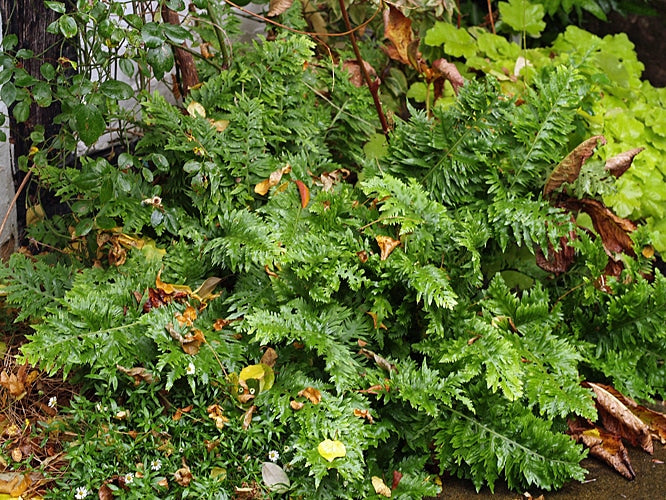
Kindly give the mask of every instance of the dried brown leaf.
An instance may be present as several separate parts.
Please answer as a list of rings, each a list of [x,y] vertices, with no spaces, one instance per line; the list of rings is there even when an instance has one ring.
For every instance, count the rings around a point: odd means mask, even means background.
[[[644,147],[640,147],[619,154],[611,158],[606,161],[605,167],[615,178],[619,177],[631,167],[634,157],[645,149]]]
[[[367,409],[354,409],[353,412],[356,417],[362,418],[366,419],[370,424],[374,423],[374,419],[370,413],[371,412]]]
[[[568,243],[576,238],[575,232],[570,232],[568,237],[564,237],[560,238],[560,251],[555,251],[554,246],[549,243],[548,248],[548,254],[547,258],[541,249],[537,247],[536,256],[536,262],[539,267],[549,272],[555,273],[557,275],[566,272],[573,263],[575,258],[575,249]]]
[[[260,364],[264,364],[273,368],[275,365],[278,355],[274,348],[268,347],[265,351],[260,361]]]
[[[309,203],[310,199],[310,192],[308,187],[300,180],[295,180],[298,189],[301,200],[301,207],[306,208]]]
[[[247,430],[251,424],[254,413],[257,409],[257,405],[252,405],[245,413],[243,418],[243,422],[242,426],[243,430]]]
[[[293,3],[293,0],[270,0],[269,5],[269,10],[267,14],[268,17],[274,17],[279,15],[283,13],[289,9]]]
[[[620,436],[588,422],[580,419],[569,422],[569,433],[577,442],[582,443],[590,450],[590,454],[605,462],[628,480],[633,480],[636,475],[632,467],[629,456]]]
[[[649,427],[636,416],[632,412],[625,403],[626,399],[617,391],[611,387],[606,385],[589,382],[585,382],[583,385],[590,388],[594,391],[596,398],[596,404],[600,420],[603,426],[607,431],[617,434],[634,446],[640,447],[647,452],[653,454],[653,444]]]
[[[401,11],[389,3],[388,8],[384,12],[384,34],[391,44],[387,46],[387,52],[390,58],[406,64],[410,65],[409,46],[414,40],[414,35],[411,26],[411,21]]]
[[[582,166],[585,162],[593,153],[598,143],[606,144],[606,140],[601,134],[588,139],[579,145],[564,158],[555,168],[551,173],[545,184],[543,191],[544,198],[548,196],[555,190],[565,183],[572,183],[578,178]]]
[[[151,385],[155,380],[153,374],[149,372],[146,368],[142,367],[136,367],[128,369],[120,365],[117,365],[117,369],[121,372],[126,374],[133,378],[135,386],[137,386],[143,381]]]
[[[174,480],[181,486],[185,487],[189,486],[189,485],[193,478],[193,476],[189,467],[186,463],[184,456],[182,459],[182,467],[177,470],[174,474]]]
[[[388,236],[379,235],[375,238],[380,248],[380,260],[385,261],[397,246],[398,247],[401,243],[400,240],[396,240]]]
[[[358,352],[365,356],[369,359],[371,359],[380,367],[385,370],[389,372],[397,372],[396,366],[381,356],[367,349],[363,348]]]
[[[321,399],[321,394],[319,390],[315,388],[311,387],[307,387],[300,391],[299,390],[298,396],[302,396],[309,400],[312,403],[316,405],[320,403]]]
[[[459,90],[464,84],[464,80],[455,64],[448,62],[445,58],[440,58],[433,63],[432,68],[435,73],[436,87],[437,85],[437,80],[442,79],[439,92],[435,91],[435,101],[442,93],[441,87],[443,87],[443,80],[448,80],[451,84],[456,95],[458,94]]]
[[[292,410],[297,411],[301,410],[305,405],[304,403],[299,401],[293,400],[290,401],[290,408],[291,406]]]
[[[254,190],[256,194],[263,195],[267,194],[270,189],[275,186],[279,183],[283,175],[291,172],[291,166],[288,164],[282,168],[275,171],[270,174],[269,178],[256,184]]]
[[[594,227],[601,238],[606,252],[612,259],[617,259],[616,254],[623,252],[631,256],[636,256],[633,247],[633,242],[628,233],[633,232],[637,228],[636,224],[628,219],[619,217],[599,201],[591,199],[583,199],[579,200],[571,199],[561,203],[564,207],[575,210],[580,210],[586,212],[590,217]]]
[[[349,74],[349,79],[352,84],[357,87],[361,87],[365,85],[364,77],[360,66],[357,61],[353,60],[348,60],[343,62],[343,67]],[[363,61],[366,70],[373,81],[377,81],[377,75],[374,69],[367,61]]]

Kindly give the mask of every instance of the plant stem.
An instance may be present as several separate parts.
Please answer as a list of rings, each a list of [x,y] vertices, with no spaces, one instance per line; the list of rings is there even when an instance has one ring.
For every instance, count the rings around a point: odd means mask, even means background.
[[[339,0],[342,15],[349,33],[350,38],[356,58],[365,81],[372,95],[374,103],[382,128],[383,133],[388,143],[389,139],[389,129],[386,117],[383,111],[378,92],[378,84],[372,81],[368,72],[356,41],[355,33],[352,29],[351,24],[345,5],[344,0]]]

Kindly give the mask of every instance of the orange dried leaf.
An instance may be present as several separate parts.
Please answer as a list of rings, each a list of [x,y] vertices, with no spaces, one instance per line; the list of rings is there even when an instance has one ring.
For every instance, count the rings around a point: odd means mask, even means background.
[[[309,203],[310,199],[310,192],[308,187],[300,180],[295,180],[301,200],[301,207],[306,208]]]
[[[288,163],[286,166],[281,169],[275,171],[270,174],[269,178],[262,181],[255,185],[254,192],[262,196],[267,194],[270,189],[275,186],[279,183],[283,175],[291,171],[291,167]]]
[[[199,352],[201,344],[205,343],[205,338],[201,330],[197,329],[193,329],[193,333],[188,333],[183,339],[181,343],[184,352],[190,355],[195,355]]]
[[[189,485],[193,478],[190,468],[187,465],[184,458],[182,460],[182,467],[177,470],[174,474],[174,480],[181,486],[185,487],[189,486]]]
[[[368,409],[354,409],[353,412],[356,417],[367,419],[369,423],[374,423],[374,420]]]
[[[175,316],[180,326],[192,326],[194,321],[197,317],[197,311],[192,305],[188,304],[182,314],[177,312]]]
[[[186,407],[182,408],[178,408],[172,418],[172,420],[177,421],[179,421],[182,417],[184,413],[188,413],[193,409],[193,405],[189,405]]]
[[[399,10],[394,6],[390,4],[384,12],[384,31],[385,37],[392,43],[387,48],[387,52],[390,58],[409,65],[410,64],[409,51],[409,46],[414,40],[414,36],[411,27],[411,21]]]
[[[294,400],[290,401],[290,406],[294,411],[298,411],[302,409],[303,408],[305,404],[302,402]]]
[[[321,400],[321,394],[319,390],[315,388],[311,387],[307,387],[299,392],[297,396],[302,396],[309,400],[312,404],[319,404]]]
[[[396,247],[397,247],[402,243],[399,241],[387,236],[379,235],[375,238],[380,248],[380,260],[386,260]]]
[[[117,365],[117,369],[121,372],[126,374],[133,378],[135,386],[137,386],[143,381],[151,385],[155,380],[153,375],[143,367],[136,367],[128,369],[120,365]]]
[[[253,415],[257,408],[257,406],[256,405],[252,405],[245,413],[243,418],[243,422],[242,426],[243,430],[247,430],[251,424]]]
[[[606,140],[603,136],[599,135],[590,138],[579,145],[564,158],[551,173],[545,184],[543,192],[544,197],[546,197],[555,190],[565,183],[573,183],[578,177],[582,166],[585,162],[593,153],[598,143],[606,144]]]

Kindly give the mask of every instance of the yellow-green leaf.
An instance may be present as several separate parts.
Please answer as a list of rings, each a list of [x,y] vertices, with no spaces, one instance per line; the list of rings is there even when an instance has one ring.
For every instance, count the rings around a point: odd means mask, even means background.
[[[341,441],[335,440],[326,439],[319,444],[317,449],[320,455],[325,459],[330,462],[331,462],[337,458],[346,456],[346,449],[344,445]]]

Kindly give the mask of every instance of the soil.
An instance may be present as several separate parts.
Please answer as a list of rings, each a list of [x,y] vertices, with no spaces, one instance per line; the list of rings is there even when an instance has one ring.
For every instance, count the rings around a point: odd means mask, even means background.
[[[580,464],[589,472],[584,482],[570,482],[557,492],[540,491],[536,489],[523,493],[510,492],[503,483],[496,483],[494,495],[487,487],[477,493],[471,482],[455,479],[443,480],[443,492],[436,500],[526,500],[531,498],[535,500],[542,494],[545,500],[657,500],[666,499],[666,447],[656,442],[654,454],[650,455],[638,449],[632,448],[628,449],[636,478],[632,481],[628,481],[603,463],[593,458],[586,459]]]

